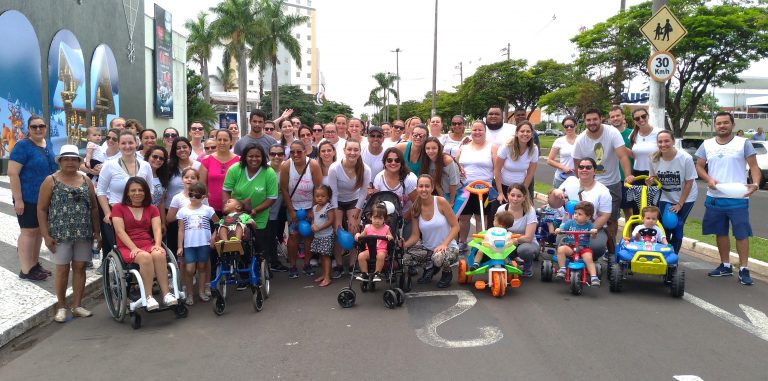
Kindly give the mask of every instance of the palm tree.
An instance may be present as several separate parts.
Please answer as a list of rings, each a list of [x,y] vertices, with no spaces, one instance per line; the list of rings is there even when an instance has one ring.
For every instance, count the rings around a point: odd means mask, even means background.
[[[187,42],[187,61],[192,61],[200,65],[201,75],[203,82],[203,98],[206,103],[210,103],[210,84],[208,68],[208,62],[211,57],[213,47],[220,43],[206,19],[208,15],[206,12],[202,11],[198,14],[197,19],[188,19],[184,25],[190,33]]]
[[[374,78],[377,83],[377,87],[376,87],[370,91],[369,102],[372,97],[378,97],[378,93],[381,91],[383,95],[379,98],[383,100],[384,113],[383,111],[382,121],[389,121],[388,108],[388,99],[389,94],[393,95],[395,99],[399,99],[399,95],[393,87],[398,78],[397,76],[390,73],[384,73],[380,72],[373,75],[372,78]]]
[[[259,10],[253,0],[224,0],[216,6],[209,9],[218,17],[211,25],[212,30],[225,47],[226,50],[236,58],[237,66],[237,80],[239,104],[239,117],[242,133],[248,133],[249,127],[246,116],[247,102],[247,68],[246,61],[248,54],[248,42],[254,40],[262,33],[258,19]]]
[[[271,90],[273,119],[279,117],[279,94],[277,72],[278,59],[277,54],[279,46],[283,46],[300,69],[301,67],[301,45],[291,32],[293,28],[308,21],[310,17],[295,15],[286,15],[283,10],[284,0],[260,0],[259,7],[259,19],[264,31],[251,40],[253,49],[250,56],[252,62],[264,59],[269,61],[272,67]]]
[[[371,92],[368,101],[363,106],[374,106],[374,113],[378,115],[381,110],[382,114],[379,117],[379,123],[384,122],[383,111],[383,99],[380,98],[376,92]]]

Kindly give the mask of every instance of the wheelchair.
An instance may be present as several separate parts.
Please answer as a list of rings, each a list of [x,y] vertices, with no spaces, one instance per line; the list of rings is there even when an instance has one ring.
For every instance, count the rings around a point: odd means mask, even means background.
[[[268,266],[265,259],[261,253],[255,251],[254,235],[251,230],[250,238],[239,240],[220,241],[213,244],[218,256],[218,263],[215,278],[211,280],[211,285],[214,313],[219,316],[223,314],[226,308],[230,285],[240,289],[250,288],[252,296],[251,300],[255,312],[261,311],[265,300],[270,296],[270,280]]]
[[[126,264],[115,245],[103,261],[104,270],[102,279],[105,299],[110,314],[116,321],[121,322],[129,315],[133,329],[140,329],[142,322],[142,318],[139,312],[142,308],[145,312],[153,313],[172,310],[177,318],[186,318],[188,314],[188,309],[184,302],[185,294],[182,290],[178,264],[172,252],[163,244],[165,250],[168,269],[169,292],[173,294],[179,302],[173,306],[166,306],[161,303],[160,307],[152,311],[146,311],[146,294],[139,270],[139,265],[134,263]]]

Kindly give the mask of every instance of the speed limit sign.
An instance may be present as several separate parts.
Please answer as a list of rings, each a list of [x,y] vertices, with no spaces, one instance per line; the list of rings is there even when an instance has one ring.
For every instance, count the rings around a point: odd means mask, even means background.
[[[675,72],[676,68],[676,59],[670,52],[664,51],[657,51],[651,55],[647,63],[647,66],[650,77],[657,82],[665,82],[670,79],[671,79]]]

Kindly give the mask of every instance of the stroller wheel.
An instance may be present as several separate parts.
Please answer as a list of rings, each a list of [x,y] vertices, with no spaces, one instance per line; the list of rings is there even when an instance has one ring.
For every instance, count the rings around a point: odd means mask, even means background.
[[[339,293],[337,297],[337,301],[341,307],[346,308],[350,308],[354,305],[356,297],[355,291],[348,287],[344,287]]]
[[[397,295],[394,290],[389,289],[391,290],[386,290],[383,295],[383,298],[384,304],[388,309],[392,309],[396,307],[397,305]]]
[[[394,291],[396,293],[397,299],[397,305],[398,307],[403,305],[405,300],[405,293],[402,289],[398,288],[395,288]]]
[[[216,315],[220,316],[223,314],[226,307],[226,303],[225,298],[217,291],[219,290],[215,290],[213,291],[214,297],[213,310]]]

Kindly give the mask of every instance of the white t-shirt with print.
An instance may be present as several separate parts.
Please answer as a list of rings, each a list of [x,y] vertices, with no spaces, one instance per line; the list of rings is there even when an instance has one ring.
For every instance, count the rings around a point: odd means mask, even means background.
[[[586,130],[579,135],[574,143],[573,156],[574,160],[582,158],[593,158],[597,164],[596,173],[596,180],[604,185],[608,186],[621,182],[619,169],[620,163],[618,158],[615,153],[615,149],[619,147],[624,147],[624,141],[620,133],[617,129],[610,126],[603,125],[601,136],[597,139],[593,139],[588,136]]]
[[[691,190],[684,202],[695,202],[698,194],[696,181],[697,173],[691,155],[682,150],[678,150],[674,158],[669,161],[659,158],[658,162],[651,161],[650,166],[650,175],[656,177],[661,182],[662,186],[661,201],[672,203],[677,203],[681,201],[682,191],[687,180],[693,180]]]
[[[211,218],[215,213],[214,209],[206,205],[202,205],[198,208],[192,209],[188,206],[181,208],[177,214],[177,220],[184,222],[184,238],[183,247],[185,248],[192,247],[209,246],[211,235]]]

